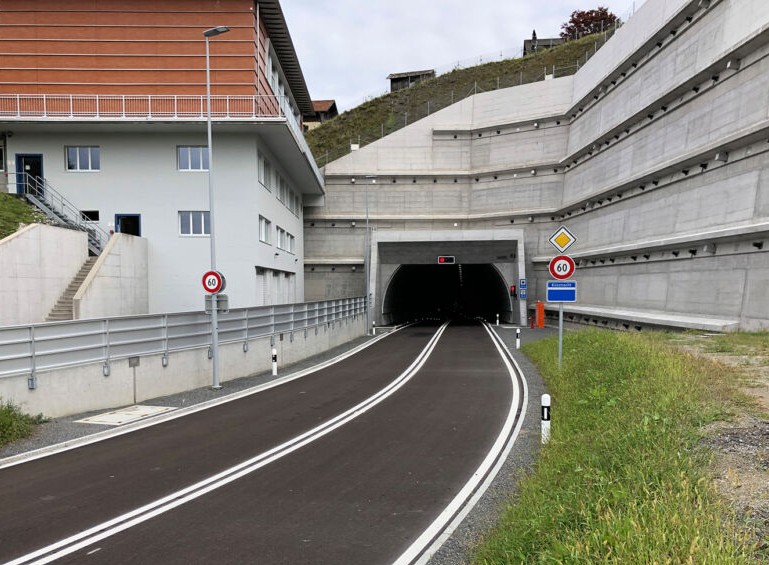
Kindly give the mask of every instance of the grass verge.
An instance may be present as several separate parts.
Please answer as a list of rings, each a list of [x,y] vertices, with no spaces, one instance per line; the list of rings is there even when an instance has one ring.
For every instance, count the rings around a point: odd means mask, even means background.
[[[34,426],[43,422],[44,418],[41,416],[31,416],[23,413],[13,404],[8,402],[0,405],[0,447],[28,436],[32,433]]]
[[[520,481],[516,500],[505,511],[497,528],[476,551],[475,562],[483,564],[520,563],[752,563],[752,548],[733,517],[711,487],[706,468],[708,454],[697,446],[702,425],[724,416],[730,409],[731,386],[724,382],[723,367],[673,350],[657,335],[619,333],[593,330],[564,335],[564,369],[557,370],[557,341],[552,339],[527,345],[523,350],[539,367],[553,398],[551,442],[542,450],[535,472]]]

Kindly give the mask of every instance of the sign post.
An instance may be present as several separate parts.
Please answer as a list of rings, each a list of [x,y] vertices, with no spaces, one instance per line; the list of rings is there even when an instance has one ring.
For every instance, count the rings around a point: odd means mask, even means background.
[[[226,287],[226,281],[224,276],[219,271],[213,270],[205,272],[202,278],[203,289],[211,295],[211,309],[212,329],[211,356],[213,368],[213,381],[212,388],[216,390],[221,388],[219,377],[218,354],[218,311],[219,305],[217,300],[218,296]]]
[[[559,302],[558,365],[559,371],[562,365],[563,307],[563,302],[576,302],[577,282],[567,280],[574,274],[576,266],[572,258],[562,254],[576,242],[576,238],[565,226],[561,226],[549,239],[550,244],[561,253],[550,261],[548,268],[551,276],[557,280],[547,282],[547,302]]]

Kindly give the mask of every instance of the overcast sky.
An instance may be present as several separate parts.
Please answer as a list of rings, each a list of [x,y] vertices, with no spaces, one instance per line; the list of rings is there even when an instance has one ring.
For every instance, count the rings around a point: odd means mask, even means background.
[[[312,100],[335,99],[340,112],[356,106],[369,97],[385,93],[390,88],[386,76],[392,73],[426,69],[449,70],[458,62],[466,63],[481,56],[504,53],[507,57],[521,49],[524,39],[530,38],[534,28],[539,38],[558,37],[561,23],[567,21],[572,11],[605,6],[624,20],[633,10],[634,0],[337,0],[280,0]],[[635,0],[636,10],[644,0]]]

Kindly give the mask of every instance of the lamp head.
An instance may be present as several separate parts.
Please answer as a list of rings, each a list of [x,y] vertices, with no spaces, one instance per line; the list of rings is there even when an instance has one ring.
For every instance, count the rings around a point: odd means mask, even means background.
[[[206,37],[213,37],[230,31],[230,28],[226,26],[218,26],[204,31],[203,34]]]

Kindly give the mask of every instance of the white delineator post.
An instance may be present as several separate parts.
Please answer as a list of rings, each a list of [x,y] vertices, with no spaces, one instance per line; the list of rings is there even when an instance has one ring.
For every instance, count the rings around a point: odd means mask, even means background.
[[[541,436],[542,444],[546,444],[549,440],[550,434],[551,406],[551,398],[549,394],[543,394],[541,398]]]
[[[517,328],[516,331],[516,348],[517,350],[520,349],[521,342],[520,337],[520,328]]]
[[[496,317],[496,326],[499,326],[499,315],[497,312]]]
[[[278,372],[277,355],[277,351],[274,347],[271,352],[272,356],[272,376],[277,376]]]

